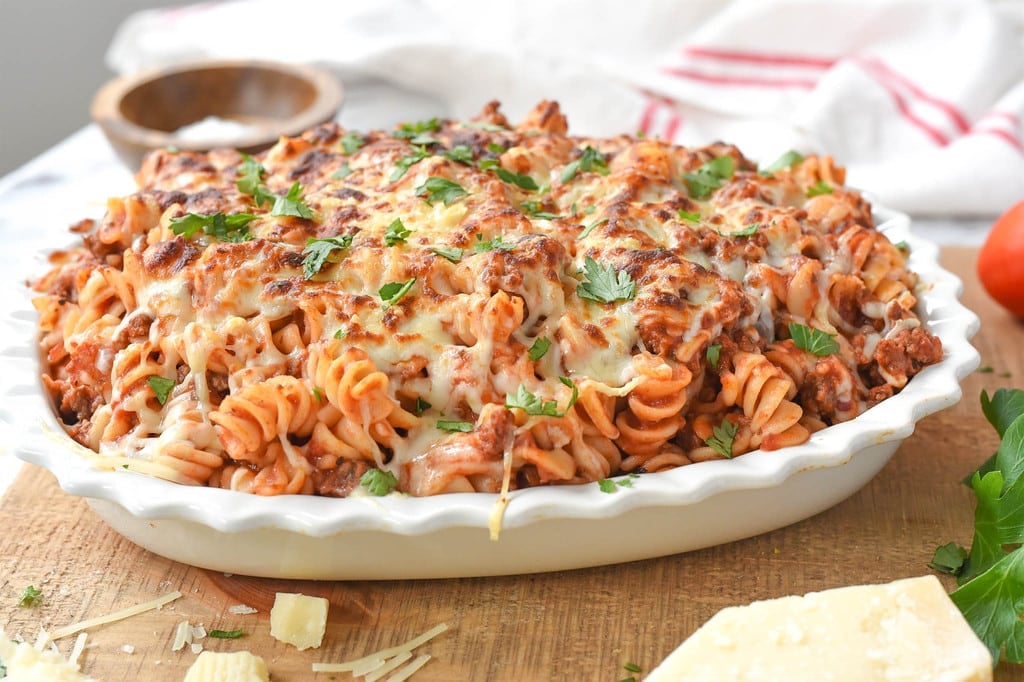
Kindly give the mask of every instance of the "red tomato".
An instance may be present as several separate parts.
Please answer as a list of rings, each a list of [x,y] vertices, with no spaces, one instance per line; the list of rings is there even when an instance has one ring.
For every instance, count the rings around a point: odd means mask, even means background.
[[[1024,319],[1024,200],[1016,204],[996,220],[979,253],[977,264],[978,275],[984,287],[991,297],[1017,317]]]

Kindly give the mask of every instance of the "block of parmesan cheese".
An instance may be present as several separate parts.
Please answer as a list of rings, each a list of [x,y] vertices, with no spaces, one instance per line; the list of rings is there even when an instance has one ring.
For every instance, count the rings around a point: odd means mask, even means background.
[[[328,599],[290,593],[276,593],[275,601],[270,614],[272,636],[280,641],[293,645],[300,650],[320,647],[325,632],[329,604]]]
[[[824,682],[830,680],[869,682],[991,682],[993,663],[987,647],[979,640],[934,575],[875,585],[854,586],[759,602],[720,610],[646,677],[644,682],[740,682],[751,681]]]
[[[269,675],[267,667],[263,659],[247,651],[224,652],[202,651],[187,672],[183,682],[269,682]]]

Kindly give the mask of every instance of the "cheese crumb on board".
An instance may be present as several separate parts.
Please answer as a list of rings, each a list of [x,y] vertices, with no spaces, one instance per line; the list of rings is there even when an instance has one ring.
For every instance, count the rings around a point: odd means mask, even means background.
[[[235,615],[249,615],[258,613],[257,609],[245,604],[236,604],[228,607],[228,612]]]
[[[991,656],[933,575],[882,584],[847,587],[759,602],[721,610],[645,677],[645,682],[679,682],[691,680],[732,682],[782,680],[789,682],[826,682],[830,680],[855,680],[863,682],[991,682],[993,665]]]
[[[75,654],[74,661],[65,660],[55,648],[48,646],[50,637],[46,636],[41,647],[37,648],[25,642],[15,642],[5,636],[0,629],[0,658],[6,669],[5,682],[96,682],[93,679],[82,674]]]
[[[270,613],[271,635],[279,641],[290,644],[301,650],[309,648],[319,648],[326,630],[326,624],[329,605],[328,599],[290,593],[276,593],[275,601]]]
[[[247,651],[223,652],[202,651],[187,672],[183,682],[269,682],[269,672],[263,659]]]

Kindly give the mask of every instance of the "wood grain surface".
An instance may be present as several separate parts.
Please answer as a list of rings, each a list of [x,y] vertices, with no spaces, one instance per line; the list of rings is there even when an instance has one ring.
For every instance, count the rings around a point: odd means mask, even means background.
[[[975,373],[963,382],[964,398],[957,406],[923,420],[883,471],[856,495],[814,518],[758,537],[691,553],[608,567],[535,575],[473,579],[382,582],[300,582],[237,577],[193,568],[147,553],[108,529],[82,500],[61,493],[50,473],[28,465],[0,504],[0,620],[8,631],[33,639],[40,625],[56,626],[107,613],[178,588],[185,596],[166,608],[92,630],[83,660],[84,671],[98,679],[181,680],[195,656],[191,651],[171,652],[175,624],[185,619],[208,628],[245,629],[247,636],[238,640],[203,640],[213,650],[248,649],[265,657],[275,681],[350,679],[348,673],[312,675],[311,662],[346,660],[401,642],[442,621],[451,629],[421,649],[434,657],[413,679],[421,681],[619,680],[629,676],[622,664],[633,661],[647,672],[718,609],[759,599],[925,574],[935,546],[951,541],[970,544],[974,497],[959,480],[993,452],[998,441],[980,413],[979,391],[1024,385],[1024,329],[983,294],[974,274],[974,250],[949,248],[942,253],[945,265],[965,278],[965,302],[984,322],[975,343],[991,373]],[[269,609],[276,590],[326,596],[331,602],[330,622],[322,649],[300,652],[269,637]],[[45,591],[44,604],[32,609],[16,607],[23,589],[30,584]],[[996,681],[1024,680],[1024,668],[1000,666]],[[256,615],[232,616],[227,607],[243,602],[260,610]],[[71,638],[61,641],[63,652],[70,650]]]

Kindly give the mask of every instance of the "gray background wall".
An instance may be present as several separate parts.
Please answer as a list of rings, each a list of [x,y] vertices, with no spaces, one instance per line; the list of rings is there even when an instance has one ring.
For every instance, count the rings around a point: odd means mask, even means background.
[[[105,65],[104,54],[120,21],[133,12],[146,8],[190,4],[173,0],[0,0],[0,176],[5,175],[75,131],[89,123],[89,107],[93,93],[113,74]]]

